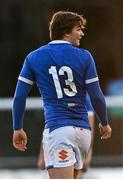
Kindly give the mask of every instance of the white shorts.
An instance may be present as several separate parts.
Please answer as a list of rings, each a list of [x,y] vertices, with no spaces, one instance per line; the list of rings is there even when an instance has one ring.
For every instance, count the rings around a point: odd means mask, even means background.
[[[56,129],[49,133],[49,129],[45,129],[43,133],[43,140],[44,156],[45,162],[47,169],[52,168],[66,167],[71,166],[73,165],[75,169],[81,169],[83,166],[83,161],[87,152],[88,152],[90,146],[91,140],[91,132],[89,129],[85,129],[77,127],[70,126],[67,126]]]

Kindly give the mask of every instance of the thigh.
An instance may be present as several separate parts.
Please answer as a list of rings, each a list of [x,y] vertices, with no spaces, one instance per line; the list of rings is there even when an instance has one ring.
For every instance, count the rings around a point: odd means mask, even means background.
[[[73,179],[74,177],[74,167],[72,166],[68,166],[70,167],[66,167],[56,168],[48,169],[48,173],[50,178],[53,179]]]

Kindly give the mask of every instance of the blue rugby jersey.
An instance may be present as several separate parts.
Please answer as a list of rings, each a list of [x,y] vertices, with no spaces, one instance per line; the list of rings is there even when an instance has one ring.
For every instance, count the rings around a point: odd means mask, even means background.
[[[19,88],[16,89],[15,98],[16,100],[16,95],[19,94],[19,91],[22,91],[22,85],[24,90],[25,85],[28,90],[27,86],[32,86],[34,82],[36,83],[42,96],[44,105],[45,115],[45,127],[50,129],[51,131],[59,127],[72,125],[81,127],[86,128],[90,128],[88,120],[87,110],[86,103],[86,91],[90,91],[89,93],[91,94],[91,87],[89,90],[89,85],[92,83],[96,91],[96,83],[98,82],[98,78],[95,65],[93,58],[89,52],[89,51],[72,46],[69,42],[63,41],[53,41],[42,47],[30,53],[26,58],[20,74],[18,79],[23,83],[17,85]],[[103,118],[102,123],[103,125],[108,123],[106,114],[104,109],[104,112],[97,112],[100,119]],[[19,129],[18,125],[16,122],[17,117],[16,112],[13,105],[13,114],[14,128]],[[95,108],[95,102],[92,96],[91,98],[92,102]],[[23,118],[23,112],[20,119],[21,122]],[[24,97],[26,98],[28,94]]]

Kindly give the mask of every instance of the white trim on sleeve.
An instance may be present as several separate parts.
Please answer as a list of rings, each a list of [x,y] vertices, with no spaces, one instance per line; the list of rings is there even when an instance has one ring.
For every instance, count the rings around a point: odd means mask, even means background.
[[[94,114],[95,113],[91,110],[88,111],[88,116],[93,116]]]
[[[96,78],[89,79],[84,82],[87,84],[95,82],[99,80],[98,77],[94,77]]]
[[[20,77],[19,75],[18,80],[20,80],[28,84],[33,85],[34,82],[28,79],[21,76]]]

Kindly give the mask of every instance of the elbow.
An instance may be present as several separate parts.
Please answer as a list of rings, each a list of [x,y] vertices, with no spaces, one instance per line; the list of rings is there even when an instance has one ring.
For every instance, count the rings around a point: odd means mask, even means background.
[[[17,95],[17,93],[14,97],[13,104],[13,106],[19,104],[17,105],[25,103],[26,99],[27,98],[25,98],[20,94]]]
[[[102,107],[106,106],[106,104],[104,96],[94,96],[92,100],[93,103],[92,103],[95,107],[95,105],[101,107]]]

